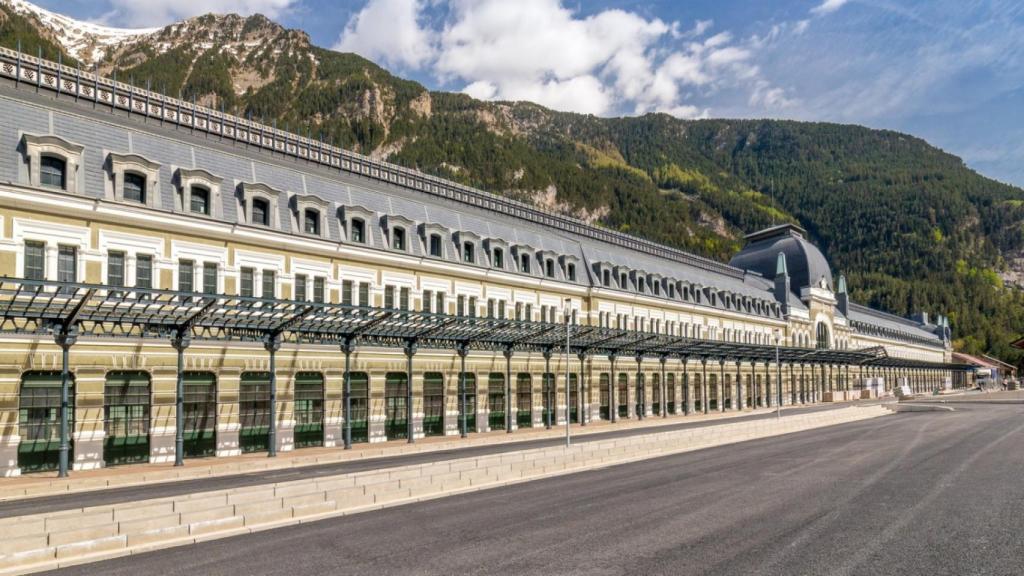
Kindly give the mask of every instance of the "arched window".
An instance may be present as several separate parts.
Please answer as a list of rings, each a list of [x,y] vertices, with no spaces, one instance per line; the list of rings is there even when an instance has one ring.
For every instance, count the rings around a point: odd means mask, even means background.
[[[269,225],[269,205],[267,201],[263,199],[257,198],[252,200],[252,223],[266,226]]]
[[[350,241],[358,243],[365,243],[365,222],[361,219],[357,218],[353,218],[351,222]]]
[[[66,181],[66,160],[55,156],[45,155],[40,157],[40,184],[45,187],[60,189],[65,189]]]
[[[303,228],[305,233],[315,235],[320,235],[320,212],[314,209],[305,209],[303,213],[304,222],[303,223]]]
[[[189,192],[189,210],[193,213],[205,215],[210,215],[210,190],[201,186],[191,186]]]
[[[144,176],[130,172],[125,172],[123,178],[124,178],[123,187],[123,196],[124,200],[146,204],[146,179]]]
[[[817,336],[816,348],[821,349],[826,349],[830,348],[830,336],[828,326],[823,322],[818,322],[816,329],[816,338]]]

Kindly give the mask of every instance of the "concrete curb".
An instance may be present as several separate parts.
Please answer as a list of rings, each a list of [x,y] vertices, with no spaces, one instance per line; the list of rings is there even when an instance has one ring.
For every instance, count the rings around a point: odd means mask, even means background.
[[[907,404],[902,403],[898,404],[894,404],[886,405],[885,408],[894,412],[900,413],[905,412],[917,412],[940,411],[946,411],[950,412],[955,411],[953,407],[946,406],[939,404]]]
[[[847,408],[774,420],[739,421],[723,425],[652,433],[570,446],[548,447],[315,478],[8,518],[0,520],[0,575],[35,572],[292,525],[562,475],[729,444],[873,418],[892,413],[879,406]]]

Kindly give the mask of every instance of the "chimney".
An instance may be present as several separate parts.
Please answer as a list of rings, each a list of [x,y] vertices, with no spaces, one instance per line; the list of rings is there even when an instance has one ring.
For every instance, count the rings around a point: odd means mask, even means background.
[[[789,275],[785,255],[781,250],[778,254],[776,272],[774,283],[774,296],[781,306],[784,314],[789,314],[788,300],[790,291],[790,279]]]
[[[837,306],[840,311],[845,317],[849,317],[849,298],[847,288],[846,280],[844,275],[840,275],[838,283],[837,294]]]

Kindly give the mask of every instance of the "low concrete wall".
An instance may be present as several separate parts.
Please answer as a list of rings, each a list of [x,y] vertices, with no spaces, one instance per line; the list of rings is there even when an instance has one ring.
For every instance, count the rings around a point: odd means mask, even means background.
[[[891,413],[879,406],[850,408],[788,417],[780,420],[768,419],[626,437],[563,447],[551,447],[294,481],[0,519],[0,574],[15,574],[43,570],[315,520],[464,492],[683,452],[876,417]]]

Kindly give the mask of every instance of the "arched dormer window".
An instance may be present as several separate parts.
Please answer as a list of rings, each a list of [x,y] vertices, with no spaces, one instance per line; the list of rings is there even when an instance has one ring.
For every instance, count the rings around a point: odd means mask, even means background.
[[[577,278],[576,277],[576,265],[573,263],[569,263],[566,268],[567,278],[568,281],[575,282]]]
[[[321,220],[321,213],[317,210],[312,208],[308,208],[303,211],[303,229],[305,233],[319,236],[321,232],[320,224]]]
[[[84,192],[79,173],[84,147],[67,141],[57,135],[44,135],[22,134],[21,148],[25,161],[19,168],[19,180],[28,185],[75,193]]]
[[[504,250],[499,247],[492,249],[492,266],[495,268],[504,269]]]
[[[405,229],[400,227],[395,227],[391,232],[392,249],[403,251],[407,250],[406,234]]]
[[[260,198],[256,198],[251,201],[250,217],[251,223],[265,226],[269,226],[270,206],[267,200]]]
[[[222,203],[220,199],[220,192],[221,178],[201,169],[192,169],[178,168],[174,175],[174,182],[177,188],[176,209],[189,214],[217,218],[222,218]]]
[[[546,259],[545,262],[545,276],[551,278],[555,278],[555,267],[553,259]]]
[[[440,234],[435,233],[429,235],[429,255],[434,257],[443,258],[443,240]]]
[[[135,202],[143,204],[147,204],[147,195],[146,178],[139,174],[132,172],[125,172],[123,178],[123,199],[127,201]]]
[[[462,258],[463,262],[470,263],[475,263],[475,243],[468,241],[462,242]]]
[[[531,259],[529,254],[523,253],[520,258],[520,266],[521,272],[528,274],[531,273]]]

